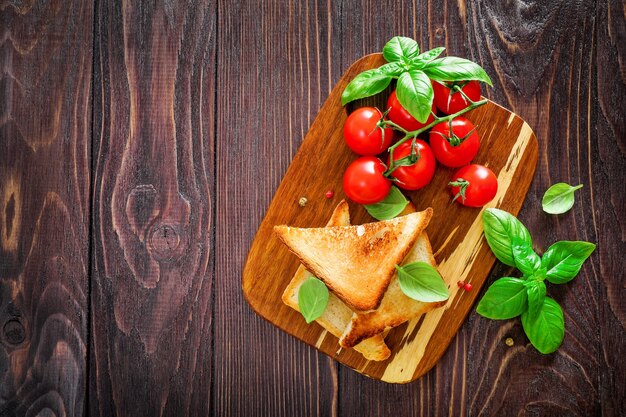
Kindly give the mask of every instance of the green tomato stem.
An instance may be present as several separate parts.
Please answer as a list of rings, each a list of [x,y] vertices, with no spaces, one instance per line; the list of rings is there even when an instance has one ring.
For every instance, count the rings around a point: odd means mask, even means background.
[[[387,173],[391,173],[396,168],[393,157],[394,150],[409,139],[414,138],[438,124],[443,122],[450,121],[457,117],[485,104],[490,100],[485,99],[475,102],[471,102],[469,106],[453,114],[438,118],[436,117],[434,121],[427,125],[415,131],[408,131],[400,127],[396,124],[390,121],[384,121],[390,125],[405,133],[405,136],[397,142],[388,148],[388,150],[390,157],[389,167],[388,168]]]

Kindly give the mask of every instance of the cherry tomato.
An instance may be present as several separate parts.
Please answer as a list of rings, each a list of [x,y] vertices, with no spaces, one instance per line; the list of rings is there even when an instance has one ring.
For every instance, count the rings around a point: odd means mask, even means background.
[[[392,121],[408,131],[415,131],[433,122],[435,117],[431,114],[425,123],[421,123],[414,118],[399,102],[397,97],[395,89],[390,95],[387,102],[387,108],[389,111],[387,114],[388,119]],[[434,101],[432,107],[432,113],[436,112]]]
[[[431,129],[429,139],[430,145],[438,162],[448,167],[454,168],[464,166],[471,162],[476,155],[479,149],[480,143],[479,137],[472,122],[461,116],[455,118],[450,122],[443,122],[436,125]]]
[[[390,128],[383,129],[377,126],[378,122],[383,116],[380,110],[372,107],[363,107],[357,109],[350,114],[347,119],[344,126],[344,138],[348,146],[354,152],[360,155],[372,156],[379,154],[387,149],[391,143],[394,131]]]
[[[434,155],[430,147],[423,140],[416,140],[416,152],[419,157],[415,164],[408,166],[402,166],[395,169],[391,175],[398,181],[394,182],[400,187],[407,190],[417,190],[429,184],[433,177],[435,170],[436,163]],[[411,154],[411,140],[407,140],[395,149],[393,154],[394,162]]]
[[[472,81],[452,82],[447,82],[443,83],[435,81],[432,82],[434,93],[434,103],[439,110],[446,114],[453,114],[458,112],[469,106],[470,104],[461,93],[451,90],[456,84],[460,87],[464,94],[468,96],[472,101],[476,101],[480,100],[481,94],[480,82],[473,80]]]
[[[454,175],[450,183],[452,196],[455,196],[455,200],[461,204],[470,207],[482,207],[493,199],[497,192],[498,184],[496,176],[489,168],[476,164],[472,164],[459,169]]]
[[[380,159],[370,156],[363,156],[352,162],[348,167],[343,178],[343,185],[346,196],[355,202],[361,204],[372,204],[380,202],[389,194],[391,187],[391,181],[382,175],[386,171],[386,167]]]

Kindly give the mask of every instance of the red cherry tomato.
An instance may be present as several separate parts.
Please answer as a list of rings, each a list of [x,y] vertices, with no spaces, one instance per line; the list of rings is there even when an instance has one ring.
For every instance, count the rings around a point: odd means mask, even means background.
[[[425,123],[421,123],[414,118],[399,102],[397,98],[396,91],[394,90],[389,97],[387,103],[387,108],[389,111],[387,114],[388,119],[392,121],[408,131],[415,131],[433,122],[435,117],[431,114]],[[432,107],[432,113],[436,112],[434,101]]]
[[[434,81],[432,82],[434,93],[434,103],[439,110],[446,114],[453,114],[458,112],[469,106],[470,104],[460,92],[456,92],[452,90],[456,84],[459,86],[465,95],[467,95],[472,101],[476,101],[480,100],[481,94],[481,88],[478,81],[472,80],[473,81],[451,82],[443,82]]]
[[[415,164],[408,166],[402,166],[395,169],[391,175],[398,181],[394,182],[401,188],[408,190],[417,190],[429,184],[433,177],[435,170],[436,163],[434,155],[430,147],[423,140],[416,140],[416,152],[419,157]],[[411,140],[407,140],[395,149],[393,154],[394,162],[411,154]]]
[[[380,159],[370,156],[359,157],[348,166],[343,178],[343,185],[346,196],[356,203],[363,204],[372,204],[380,202],[389,194],[391,187],[391,181],[382,175],[386,171],[386,167]]]
[[[480,143],[479,137],[472,122],[461,116],[455,118],[450,122],[443,122],[436,125],[431,129],[429,139],[431,147],[438,162],[448,167],[454,168],[464,166],[471,162],[476,155],[479,149]]]
[[[383,116],[380,110],[372,107],[363,107],[357,109],[350,114],[347,119],[344,126],[344,138],[349,148],[357,154],[371,156],[379,154],[387,149],[390,145],[393,138],[394,129],[388,128],[383,129],[377,126],[378,122]]]
[[[482,207],[493,199],[497,192],[498,184],[496,176],[489,168],[476,164],[472,164],[462,168],[455,173],[450,183],[452,196],[455,196],[456,201],[463,205],[470,207]]]

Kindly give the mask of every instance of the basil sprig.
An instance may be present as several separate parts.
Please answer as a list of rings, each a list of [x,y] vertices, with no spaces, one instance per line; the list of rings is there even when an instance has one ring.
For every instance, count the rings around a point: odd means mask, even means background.
[[[389,41],[383,48],[383,56],[389,62],[378,68],[365,71],[357,75],[347,86],[342,95],[342,104],[344,105],[352,101],[374,95],[384,90],[394,78],[398,80],[396,90],[398,101],[415,118],[422,123],[426,121],[431,113],[433,99],[434,95],[431,80],[439,82],[448,82],[478,80],[493,85],[485,70],[477,64],[466,59],[455,57],[449,57],[437,58],[446,49],[441,47],[421,53],[417,42],[411,38],[396,36]]]
[[[530,341],[540,353],[546,354],[554,352],[562,343],[564,336],[564,322],[563,313],[557,302],[546,295],[547,291],[545,280],[555,284],[562,284],[570,281],[578,274],[584,262],[593,252],[596,246],[592,243],[579,241],[561,241],[554,244],[540,257],[533,249],[531,236],[525,226],[514,216],[502,210],[492,208],[484,210],[482,218],[486,240],[496,257],[505,264],[516,267],[523,273],[522,279],[507,277],[496,280],[489,288],[477,306],[478,314],[491,319],[509,319],[520,316],[524,330]]]
[[[572,186],[566,183],[557,183],[548,188],[542,199],[542,207],[545,212],[551,214],[561,214],[567,212],[573,207],[575,200],[574,192],[583,187],[583,183],[576,186]]]
[[[298,305],[300,311],[308,324],[320,317],[327,307],[329,296],[329,292],[325,284],[320,280],[314,277],[310,277],[305,281],[301,285],[298,292]]]
[[[409,202],[399,189],[393,185],[389,193],[385,199],[377,203],[363,206],[370,215],[378,220],[389,220],[394,218],[400,214],[405,209]]]
[[[449,296],[447,286],[438,272],[432,265],[424,262],[412,262],[401,267],[396,266],[400,287],[403,293],[414,300],[425,302],[435,302],[448,300]]]

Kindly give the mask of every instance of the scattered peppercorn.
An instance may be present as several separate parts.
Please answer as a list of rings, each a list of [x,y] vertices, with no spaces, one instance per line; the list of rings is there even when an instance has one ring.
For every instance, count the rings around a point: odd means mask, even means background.
[[[469,292],[470,291],[472,290],[472,284],[468,283],[466,283],[463,288],[464,288],[464,290]]]
[[[334,191],[332,190],[328,190],[325,194],[326,199],[330,199],[334,197]]]
[[[463,288],[465,284],[464,281],[459,281],[458,280],[457,285],[459,288]]]
[[[298,202],[301,207],[305,207],[308,201],[306,197],[301,197]]]
[[[505,340],[505,344],[510,347],[512,347],[514,345],[514,341],[511,337],[507,337]]]

